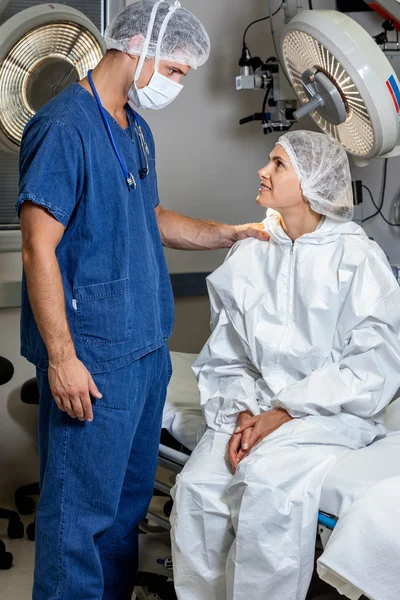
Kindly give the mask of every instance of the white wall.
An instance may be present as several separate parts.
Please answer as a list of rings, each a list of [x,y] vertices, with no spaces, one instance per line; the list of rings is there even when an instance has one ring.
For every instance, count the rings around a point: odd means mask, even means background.
[[[258,124],[238,125],[239,119],[261,109],[262,92],[234,92],[234,78],[238,71],[237,62],[240,56],[243,30],[250,21],[266,14],[267,0],[185,0],[184,5],[200,17],[209,31],[212,43],[212,54],[209,62],[197,72],[191,72],[185,81],[185,89],[175,103],[160,113],[146,114],[156,136],[160,193],[163,205],[194,217],[207,218],[236,223],[263,219],[264,212],[254,203],[258,188],[257,169],[264,164],[278,135],[264,136]],[[36,432],[36,408],[22,405],[19,399],[19,386],[34,373],[33,367],[19,356],[19,309],[0,309],[0,354],[10,358],[17,369],[13,381],[0,389],[0,492],[35,479],[37,475]],[[197,351],[207,335],[208,321],[207,301],[203,299],[177,302],[177,323],[171,344],[174,349]],[[186,253],[168,250],[168,259],[171,272],[211,270],[222,261],[224,253]],[[400,264],[400,232],[390,229],[378,216],[365,228],[385,249],[393,263]],[[253,53],[266,58],[273,53],[268,24],[264,22],[256,25],[249,31],[248,42]],[[0,254],[0,281],[19,279],[21,271],[20,253]],[[376,160],[365,170],[354,169],[354,176],[363,178],[377,200],[383,163]],[[398,191],[398,177],[399,159],[392,159],[389,164],[387,192],[387,208]],[[363,23],[375,34],[379,31],[380,19],[373,19],[370,14],[362,14]],[[315,8],[334,8],[334,0],[314,0]],[[365,209],[367,214],[373,210],[366,198]],[[196,315],[196,329],[193,329],[193,311]],[[280,19],[276,19],[276,29],[280,30]]]

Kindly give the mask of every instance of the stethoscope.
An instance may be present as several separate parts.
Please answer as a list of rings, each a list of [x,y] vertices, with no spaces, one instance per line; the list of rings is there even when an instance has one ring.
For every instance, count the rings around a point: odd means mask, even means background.
[[[92,78],[92,70],[88,70],[88,80],[97,103],[100,112],[112,146],[119,163],[124,174],[125,179],[129,187],[135,190],[137,186],[134,175],[130,172],[128,172],[116,145],[114,139],[107,117],[106,113],[102,105]],[[145,167],[140,169],[139,172],[140,178],[143,179],[148,176],[150,171],[148,157],[149,150],[146,142],[143,133],[140,123],[139,117],[133,112],[135,123],[135,127],[138,135],[142,156],[144,157]]]

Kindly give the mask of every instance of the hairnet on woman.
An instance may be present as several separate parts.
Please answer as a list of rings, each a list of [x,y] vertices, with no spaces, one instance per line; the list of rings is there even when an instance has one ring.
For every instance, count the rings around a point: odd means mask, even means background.
[[[305,600],[312,574],[321,485],[328,470],[348,453],[373,442],[376,437],[386,435],[382,414],[400,385],[400,289],[381,249],[351,220],[353,209],[350,170],[346,153],[336,141],[321,133],[297,131],[284,134],[272,151],[268,165],[258,171],[261,182],[257,203],[269,210],[264,225],[270,236],[269,243],[249,239],[236,244],[223,265],[208,278],[212,333],[194,365],[207,427],[206,431],[177,480],[173,493],[175,501],[172,517],[173,560],[178,600]]]
[[[303,196],[309,203],[312,209],[318,214],[327,216],[337,220],[348,221],[353,218],[353,196],[351,182],[351,177],[348,158],[344,148],[332,138],[324,134],[306,131],[294,131],[286,134],[279,139],[278,144],[284,149],[293,168],[299,180]]]

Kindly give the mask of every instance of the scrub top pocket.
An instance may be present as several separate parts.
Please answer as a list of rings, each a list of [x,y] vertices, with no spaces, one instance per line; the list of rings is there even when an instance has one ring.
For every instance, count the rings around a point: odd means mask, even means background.
[[[129,287],[129,280],[126,278],[118,280],[86,286],[79,286],[75,288],[73,307],[75,311],[79,336],[81,341],[88,345],[104,345],[124,342],[129,339],[132,329]]]

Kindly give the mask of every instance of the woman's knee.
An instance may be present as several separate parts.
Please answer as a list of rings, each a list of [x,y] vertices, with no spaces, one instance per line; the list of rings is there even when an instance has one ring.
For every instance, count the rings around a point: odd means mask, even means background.
[[[188,464],[176,478],[175,491],[175,495],[189,493],[202,495],[207,494],[216,488],[226,487],[229,481],[232,477],[222,460],[223,465],[217,465],[223,468],[216,468],[214,456],[207,455],[203,457],[201,464]]]

